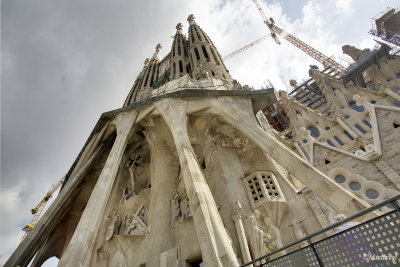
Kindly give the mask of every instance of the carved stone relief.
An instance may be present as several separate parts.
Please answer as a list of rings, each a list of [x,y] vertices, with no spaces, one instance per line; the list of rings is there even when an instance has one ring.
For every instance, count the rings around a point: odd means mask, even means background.
[[[137,211],[130,214],[126,213],[123,219],[115,210],[111,216],[111,225],[108,227],[106,235],[106,240],[110,240],[114,235],[130,235],[139,236],[146,235],[150,232],[147,223],[147,215],[148,211],[144,205],[141,205]]]
[[[170,202],[171,218],[170,223],[170,227],[175,227],[180,223],[187,219],[187,218],[192,216],[192,213],[189,206],[189,201],[187,197],[182,198],[184,199],[179,199],[179,198],[178,194],[175,194],[173,198]]]

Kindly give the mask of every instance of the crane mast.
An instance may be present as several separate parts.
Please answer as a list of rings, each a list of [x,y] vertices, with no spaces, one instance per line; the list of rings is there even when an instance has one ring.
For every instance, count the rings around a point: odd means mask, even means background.
[[[31,210],[31,212],[34,216],[30,224],[26,225],[22,230],[26,232],[25,233],[21,241],[21,243],[34,227],[37,222],[38,222],[42,212],[49,199],[51,198],[53,194],[62,184],[65,178],[65,175],[56,185],[52,185],[50,189],[45,196],[34,209]]]
[[[263,19],[265,24],[267,25],[271,32],[271,34],[277,44],[280,44],[277,34],[292,44],[297,47],[316,60],[321,63],[325,67],[331,67],[336,70],[343,73],[345,71],[345,67],[344,67],[331,58],[325,55],[316,49],[307,44],[291,34],[276,26],[274,21],[272,18],[268,19],[262,9],[257,0],[253,0],[257,7]]]

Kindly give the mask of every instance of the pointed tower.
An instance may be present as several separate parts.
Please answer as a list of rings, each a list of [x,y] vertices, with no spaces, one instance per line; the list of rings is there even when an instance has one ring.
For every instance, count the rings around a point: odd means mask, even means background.
[[[349,216],[365,208],[369,205],[314,167],[309,160],[288,147],[284,139],[262,130],[255,115],[259,110],[276,102],[274,89],[250,90],[231,90],[231,78],[211,40],[195,22],[193,14],[189,18],[189,54],[192,78],[186,76],[185,40],[179,23],[170,54],[160,60],[160,45],[131,90],[123,108],[103,113],[68,173],[59,195],[4,266],[27,266],[35,255],[32,266],[39,266],[47,259],[53,256],[60,258],[59,267],[92,266],[147,266],[176,267],[183,266],[236,267],[278,249],[304,235],[297,226],[295,237],[288,229],[300,221],[308,232],[315,232],[328,225],[331,215],[342,214]],[[169,63],[177,69],[168,82]],[[326,209],[333,214],[325,214]],[[280,255],[290,251],[281,251]]]
[[[160,51],[162,47],[161,44],[157,44],[155,53],[154,54],[150,60],[149,64],[147,66],[143,76],[143,80],[137,94],[137,96],[148,93],[152,90],[153,86],[153,82],[158,79],[159,75],[159,64],[161,60]]]
[[[191,67],[189,63],[188,56],[188,42],[186,38],[182,32],[182,27],[183,27],[182,23],[178,23],[176,27],[176,33],[174,37],[174,40],[172,44],[170,55],[170,80],[176,79],[181,77],[184,75],[191,73]]]
[[[192,68],[192,74],[193,78],[198,79],[205,78],[205,77],[222,79],[224,81],[230,84],[232,83],[232,78],[223,62],[221,57],[217,49],[211,40],[205,32],[196,24],[194,15],[192,14],[188,16],[187,20],[189,24],[189,55],[190,61]]]
[[[132,103],[135,99],[139,89],[141,88],[146,69],[149,64],[150,61],[149,58],[146,58],[143,69],[137,77],[125,101],[123,106],[126,106]]]

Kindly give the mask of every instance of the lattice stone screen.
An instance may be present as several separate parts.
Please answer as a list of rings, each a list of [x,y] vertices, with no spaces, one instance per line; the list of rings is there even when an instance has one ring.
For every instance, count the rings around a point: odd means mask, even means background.
[[[268,171],[256,171],[244,178],[243,177],[243,182],[246,189],[253,208],[257,207],[267,201],[285,201],[281,190],[273,173]]]

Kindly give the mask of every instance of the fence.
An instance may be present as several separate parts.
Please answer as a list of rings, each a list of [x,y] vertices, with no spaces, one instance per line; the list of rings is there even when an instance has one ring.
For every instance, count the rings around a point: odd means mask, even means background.
[[[397,195],[338,222],[294,242],[242,266],[266,267],[275,266],[358,266],[400,266],[400,227],[400,207],[396,201],[400,198],[400,194]],[[390,206],[394,210],[340,232],[318,241],[314,242],[311,240],[337,227],[342,226],[359,217],[370,214],[383,206]],[[284,250],[288,251],[292,248],[296,248],[299,245],[305,246],[275,259],[271,259],[278,253]],[[304,241],[308,242],[307,246],[303,245]]]

